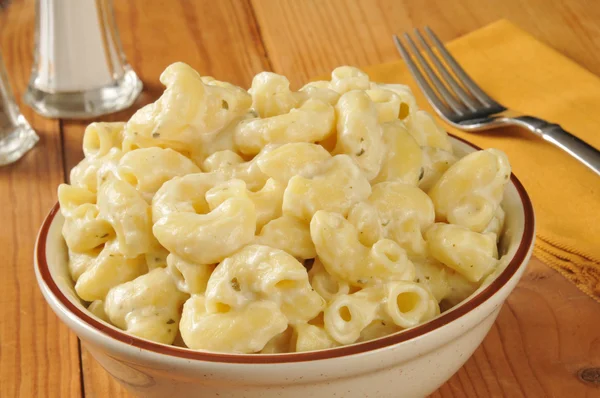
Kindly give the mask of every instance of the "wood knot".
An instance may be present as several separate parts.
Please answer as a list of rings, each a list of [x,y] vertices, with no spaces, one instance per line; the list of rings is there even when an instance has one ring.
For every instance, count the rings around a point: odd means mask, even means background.
[[[600,368],[584,368],[579,370],[578,375],[578,376],[582,381],[596,385],[600,385]]]

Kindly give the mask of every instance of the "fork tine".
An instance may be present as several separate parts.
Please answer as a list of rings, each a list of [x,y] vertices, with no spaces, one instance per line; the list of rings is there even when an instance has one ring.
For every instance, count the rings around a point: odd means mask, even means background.
[[[427,52],[428,56],[435,66],[437,70],[442,76],[446,83],[450,86],[453,91],[464,103],[471,111],[476,111],[478,106],[480,106],[473,98],[466,93],[464,89],[460,86],[435,54],[429,44],[418,29],[415,29],[415,33],[421,45],[425,50]]]
[[[446,62],[450,67],[458,78],[469,91],[484,105],[488,107],[493,106],[501,106],[482,90],[469,76],[458,63],[452,55],[448,51],[440,40],[430,28],[426,25],[425,30],[432,41]]]
[[[433,86],[446,102],[457,114],[462,115],[466,113],[466,109],[463,104],[459,103],[440,80],[418,49],[410,36],[406,33],[404,33],[404,37],[421,67],[425,72]]]
[[[399,39],[397,35],[393,35],[393,39],[396,46],[402,57],[420,88],[438,113],[447,118],[452,116],[453,112],[443,103],[429,84],[416,65]]]

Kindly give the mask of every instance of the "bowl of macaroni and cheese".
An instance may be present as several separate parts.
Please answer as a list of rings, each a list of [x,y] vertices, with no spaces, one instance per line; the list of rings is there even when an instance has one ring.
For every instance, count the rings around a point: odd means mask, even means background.
[[[166,88],[159,100],[138,110],[127,122],[89,124],[83,138],[84,159],[71,171],[70,183],[58,187],[58,201],[40,229],[35,252],[35,272],[43,295],[60,319],[78,335],[86,349],[118,381],[140,396],[223,397],[419,397],[431,393],[454,374],[478,347],[525,269],[534,244],[534,217],[531,202],[502,150],[478,148],[445,132],[428,113],[418,108],[408,86],[376,84],[357,68],[341,67],[332,71],[331,80],[313,82],[293,92],[286,77],[268,72],[257,74],[249,91],[199,74],[184,63],[170,65],[159,78]]]

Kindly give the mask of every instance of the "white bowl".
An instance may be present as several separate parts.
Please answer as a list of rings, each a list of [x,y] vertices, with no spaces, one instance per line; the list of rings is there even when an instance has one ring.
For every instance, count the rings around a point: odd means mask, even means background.
[[[353,345],[315,352],[266,355],[247,355],[201,352],[156,343],[131,336],[93,316],[82,304],[75,294],[67,265],[67,252],[61,233],[63,221],[57,204],[48,215],[39,232],[34,256],[36,276],[43,295],[59,318],[75,332],[97,361],[116,379],[131,391],[145,397],[243,397],[247,398],[370,397],[423,397],[434,391],[452,376],[467,360],[484,339],[507,297],[519,280],[531,255],[534,239],[534,216],[531,202],[521,183],[513,175],[506,189],[503,205],[506,212],[506,229],[500,245],[506,260],[496,275],[464,302],[427,323],[383,338]],[[453,137],[452,141],[457,154],[463,155],[476,149],[473,145]]]

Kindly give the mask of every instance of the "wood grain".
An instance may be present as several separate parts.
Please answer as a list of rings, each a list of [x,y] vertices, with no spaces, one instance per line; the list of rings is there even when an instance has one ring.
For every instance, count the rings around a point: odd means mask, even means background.
[[[560,275],[536,259],[532,259],[529,268],[520,283],[509,297],[498,318],[482,345],[459,372],[431,397],[480,397],[484,396],[525,397],[598,397],[598,387],[583,383],[576,377],[579,370],[600,365],[600,354],[598,320],[600,309],[594,301],[580,292],[575,286],[569,283]]]
[[[274,70],[289,77],[293,85],[298,86],[311,77],[327,74],[335,67],[344,64],[361,66],[391,61],[399,58],[391,39],[392,34],[410,31],[416,27],[431,26],[443,41],[451,40],[499,19],[506,18],[595,73],[600,75],[600,26],[597,22],[600,18],[600,2],[593,0],[564,1],[560,0],[372,0],[252,0],[265,44]]]
[[[81,356],[82,370],[84,377],[84,392],[86,398],[103,398],[107,397],[126,398],[133,397],[133,395],[125,389],[122,385],[115,381],[113,377],[101,367],[87,350],[82,346]]]
[[[58,121],[49,120],[39,117],[21,103],[20,98],[28,81],[32,55],[33,8],[30,3],[15,2],[7,11],[0,11],[0,47],[15,96],[24,115],[40,136],[40,141],[34,149],[15,164],[0,168],[0,216],[3,226],[0,230],[0,245],[3,255],[0,270],[3,280],[0,306],[0,397],[77,397],[81,395],[78,346],[77,339],[54,314],[43,298],[37,285],[32,264],[32,255],[37,232],[45,216],[56,200],[56,187],[63,179],[61,140]]]
[[[164,67],[175,61],[185,61],[203,73],[247,87],[253,75],[262,70],[273,70],[287,75],[296,86],[341,64],[366,65],[398,59],[390,39],[391,34],[427,24],[437,31],[443,40],[450,40],[502,17],[507,18],[595,73],[600,75],[600,3],[593,0],[562,1],[558,0],[456,0],[449,2],[442,0],[261,0],[185,1],[136,0],[128,2],[115,2],[117,20],[127,58],[145,83],[145,91],[133,108],[101,120],[125,120],[139,107],[156,99],[163,90],[157,80]],[[56,396],[61,397],[131,397],[84,350],[81,355],[83,390],[80,381],[77,341],[48,309],[35,284],[30,261],[34,236],[47,210],[55,200],[55,191],[64,170],[68,170],[82,158],[81,141],[86,122],[60,121],[64,139],[61,144],[58,122],[36,117],[28,108],[21,107],[42,138],[38,147],[17,164],[0,170],[0,218],[11,226],[0,231],[0,241],[8,260],[0,265],[9,282],[0,300],[0,314],[4,321],[0,325],[0,397]],[[432,397],[597,397],[600,389],[579,381],[576,375],[581,368],[600,367],[600,307],[563,278],[538,260],[533,259],[525,276],[508,300],[483,344],[458,373],[435,393]],[[25,87],[31,60],[30,50],[33,1],[15,1],[7,15],[0,16],[0,45],[18,96]]]

